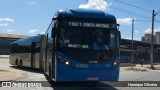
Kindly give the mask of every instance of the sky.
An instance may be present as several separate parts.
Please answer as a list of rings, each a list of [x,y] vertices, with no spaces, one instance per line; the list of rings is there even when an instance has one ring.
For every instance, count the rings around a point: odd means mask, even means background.
[[[54,14],[57,10],[62,10],[70,8],[91,8],[101,10],[105,12],[113,15],[116,17],[117,21],[120,26],[119,30],[121,31],[121,37],[127,39],[131,39],[132,31],[132,20],[133,18],[135,20],[134,25],[134,40],[141,40],[141,37],[146,33],[151,33],[152,19],[152,14],[153,8],[157,14],[155,17],[155,22],[154,31],[156,32],[160,31],[160,13],[157,12],[160,10],[160,0],[1,0],[0,5],[0,33],[11,34],[17,34],[31,36],[39,34],[45,33],[49,25]]]

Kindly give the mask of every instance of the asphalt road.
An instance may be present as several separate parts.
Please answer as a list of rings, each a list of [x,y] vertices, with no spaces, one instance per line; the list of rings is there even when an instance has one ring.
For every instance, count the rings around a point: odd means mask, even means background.
[[[28,68],[21,69],[10,65],[8,59],[1,59],[0,57],[0,69],[3,69],[12,71],[17,72],[22,74],[22,77],[21,77],[15,81],[43,81],[47,83],[50,87],[52,84],[52,87],[30,88],[23,88],[23,90],[56,90],[89,90],[160,90],[160,87],[122,87],[121,84],[116,86],[116,88],[114,84],[108,84],[108,82],[104,82],[84,83],[80,83],[76,84],[78,86],[72,87],[65,87],[68,85],[74,84],[76,83],[63,83],[57,86],[55,84],[51,83],[51,84],[49,83],[47,78],[44,74],[37,70]],[[146,81],[144,82],[153,81],[160,81],[160,71],[156,70],[149,70],[144,72],[138,71],[131,71],[121,70],[125,68],[121,68],[120,77],[119,81],[123,83],[123,81]],[[22,90],[22,88],[0,88],[0,90]],[[86,87],[81,87],[79,86],[83,85]]]

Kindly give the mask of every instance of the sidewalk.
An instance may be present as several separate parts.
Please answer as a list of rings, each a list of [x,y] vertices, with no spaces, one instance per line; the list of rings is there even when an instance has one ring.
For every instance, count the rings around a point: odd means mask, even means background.
[[[132,66],[132,69],[131,66],[124,67],[120,67],[120,71],[123,71],[121,72],[126,71],[147,71],[154,70],[149,68],[150,66],[150,64],[144,64],[142,68],[140,64],[135,64],[135,66]],[[154,67],[159,69],[156,70],[160,70],[160,64],[155,64]]]
[[[9,58],[9,55],[0,55],[0,58]]]

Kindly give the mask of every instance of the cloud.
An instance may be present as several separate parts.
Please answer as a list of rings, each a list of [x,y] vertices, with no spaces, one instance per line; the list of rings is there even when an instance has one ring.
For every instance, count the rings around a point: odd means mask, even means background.
[[[106,10],[110,5],[111,7],[111,3],[109,3],[103,0],[86,0],[89,2],[86,4],[81,4],[80,3],[79,8],[91,8],[93,9],[104,10],[102,11]]]
[[[151,28],[149,28],[145,30],[144,33],[151,34],[151,30],[152,32]]]
[[[31,2],[31,4],[35,4],[37,2],[32,1],[34,2]]]
[[[127,25],[131,25],[132,23],[132,18],[121,18],[117,19],[117,21],[118,24]]]
[[[31,2],[27,2],[27,4],[31,5],[35,5],[37,3],[34,1],[29,1]]]
[[[45,34],[45,32],[41,32],[40,34]]]
[[[7,18],[0,18],[0,21],[3,21],[1,22],[6,21],[13,22],[14,20],[15,19]]]
[[[144,33],[151,34],[152,30],[153,29],[149,28],[145,30]],[[154,32],[160,32],[160,27],[156,28],[155,27]]]
[[[9,30],[5,30],[8,32],[14,32],[16,30],[7,29]]]
[[[134,33],[139,34],[137,33],[141,33],[137,30],[135,30]]]
[[[5,27],[9,25],[8,22],[14,22],[14,19],[8,18],[0,18],[0,27]],[[5,23],[6,22],[8,23]]]
[[[8,23],[0,23],[0,27],[4,27],[8,26]]]
[[[160,27],[157,28],[153,30],[155,30],[155,32],[160,32]]]
[[[29,30],[30,35],[31,34],[35,34],[36,32],[36,34],[40,31],[36,29],[33,29]]]

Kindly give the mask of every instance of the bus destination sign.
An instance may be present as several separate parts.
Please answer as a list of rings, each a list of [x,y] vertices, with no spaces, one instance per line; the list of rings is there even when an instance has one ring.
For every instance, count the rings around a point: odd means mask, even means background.
[[[103,23],[89,22],[84,22],[70,21],[64,21],[62,25],[62,26],[73,27],[82,27],[95,28],[116,28],[116,24],[110,23]]]

